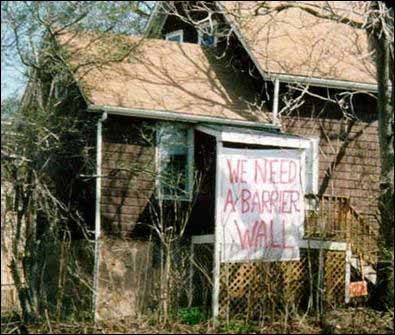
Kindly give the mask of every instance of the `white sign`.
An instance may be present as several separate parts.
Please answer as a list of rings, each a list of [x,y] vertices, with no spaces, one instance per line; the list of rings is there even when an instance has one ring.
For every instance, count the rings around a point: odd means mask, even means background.
[[[298,243],[303,236],[304,206],[304,152],[296,150],[269,150],[235,149],[223,148],[218,156],[219,162],[219,170],[216,175],[219,179],[217,199],[217,215],[216,224],[220,226],[218,231],[220,235],[217,240],[220,244],[220,254],[221,262],[257,260],[273,261],[296,260],[300,258]]]

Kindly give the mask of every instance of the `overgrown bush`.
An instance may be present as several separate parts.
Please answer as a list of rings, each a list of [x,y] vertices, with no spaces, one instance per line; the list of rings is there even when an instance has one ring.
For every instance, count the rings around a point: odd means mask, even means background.
[[[189,308],[180,308],[178,314],[179,314],[179,318],[181,322],[189,325],[195,325],[203,321],[204,319],[204,314],[200,307],[191,307]]]

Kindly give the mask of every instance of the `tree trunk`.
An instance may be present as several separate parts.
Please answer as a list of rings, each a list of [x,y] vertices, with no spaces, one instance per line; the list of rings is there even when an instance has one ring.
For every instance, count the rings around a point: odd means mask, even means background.
[[[377,77],[378,83],[378,100],[379,138],[381,165],[380,192],[379,202],[380,218],[380,225],[379,229],[380,235],[379,247],[378,278],[377,294],[378,293],[380,307],[388,307],[393,308],[394,304],[394,256],[393,252],[394,244],[394,132],[393,93],[391,86],[393,87],[393,55],[391,52],[391,43],[393,43],[383,31],[381,24],[386,24],[383,19],[379,20],[373,16],[373,19],[381,23],[375,25],[369,33],[374,40],[374,44],[376,53]],[[378,2],[374,1],[371,6],[374,11],[380,15]],[[394,29],[389,22],[387,29]]]

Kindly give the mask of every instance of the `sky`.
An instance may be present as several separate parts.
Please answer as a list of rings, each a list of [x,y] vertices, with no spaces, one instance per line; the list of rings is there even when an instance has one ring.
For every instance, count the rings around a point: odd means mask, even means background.
[[[20,97],[23,93],[24,88],[26,84],[26,78],[23,73],[24,67],[20,64],[15,60],[10,60],[10,64],[4,65],[2,59],[1,72],[1,98],[2,102],[5,98],[15,95]]]
[[[21,96],[26,83],[26,79],[23,74],[24,68],[19,61],[15,47],[8,45],[6,49],[5,46],[9,41],[9,32],[7,24],[3,15],[3,3],[2,1],[1,14],[1,82],[1,101],[8,97],[16,95]]]
[[[116,23],[113,30],[122,29],[131,30],[135,29],[135,15],[129,6],[128,2],[120,2],[109,1],[105,2],[94,2],[89,8],[88,14],[84,19],[91,29],[92,26],[96,29],[104,30]],[[26,69],[18,60],[18,54],[15,49],[10,48],[3,50],[3,42],[7,43],[8,39],[7,28],[6,20],[7,16],[3,16],[3,1],[2,4],[2,39],[1,62],[1,101],[8,97],[15,96],[19,97],[23,94],[27,79],[24,73]],[[52,2],[56,9],[56,13],[61,13],[69,15],[70,4],[75,2],[69,2],[69,5],[63,6],[63,2]],[[17,2],[9,2],[13,4],[12,10],[18,14],[19,7]],[[85,11],[88,2],[79,5],[78,9]],[[26,13],[26,7],[30,2],[22,3],[22,13]],[[23,40],[22,45],[22,50],[24,43],[28,41],[20,36],[20,40]],[[41,6],[42,10],[46,10],[50,7]],[[26,27],[33,26],[29,22]],[[40,36],[39,31],[34,34]],[[145,11],[149,10],[142,5]],[[146,3],[152,5],[151,1]]]

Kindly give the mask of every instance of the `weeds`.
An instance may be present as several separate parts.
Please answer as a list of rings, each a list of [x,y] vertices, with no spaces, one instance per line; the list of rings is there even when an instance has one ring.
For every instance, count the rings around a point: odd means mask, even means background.
[[[179,311],[179,318],[182,323],[190,325],[195,325],[201,323],[204,319],[204,314],[202,310],[198,307],[193,307],[189,308],[181,308]]]
[[[210,322],[202,321],[195,324],[190,324],[186,322],[194,322],[201,312],[198,307],[189,309],[183,309],[179,316],[184,315],[184,320],[180,323],[174,320],[166,326],[148,317],[132,319],[102,321],[95,324],[90,320],[61,322],[50,319],[51,331],[45,317],[33,324],[24,325],[17,314],[3,315],[1,321],[1,334],[13,334],[30,333],[34,334],[45,333],[69,334],[116,333],[122,334],[131,333],[153,334],[164,333],[233,333],[241,334],[246,333],[260,333],[264,334],[279,333],[284,333],[284,318],[281,314],[275,319],[265,319],[262,323],[250,321],[249,322],[233,320],[227,323],[223,323],[216,329],[210,328]],[[324,323],[320,325],[314,317],[308,316],[293,315],[288,320],[286,332],[294,334],[339,334],[343,333],[376,334],[393,334],[393,312],[379,312],[369,308],[359,308],[352,308],[338,309],[327,314]]]
[[[258,327],[255,323],[249,322],[236,321],[232,321],[226,324],[225,324],[221,327],[220,328],[220,332],[223,333],[227,333],[244,334],[257,332]]]

